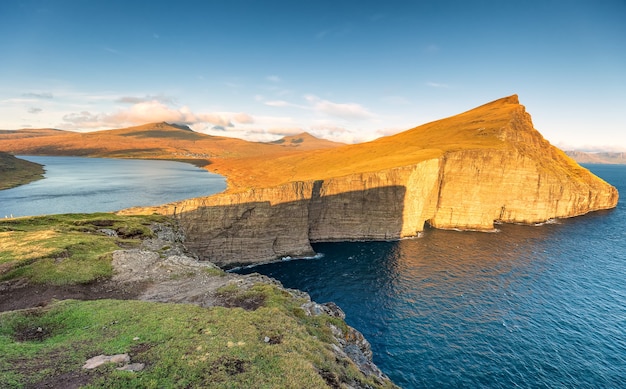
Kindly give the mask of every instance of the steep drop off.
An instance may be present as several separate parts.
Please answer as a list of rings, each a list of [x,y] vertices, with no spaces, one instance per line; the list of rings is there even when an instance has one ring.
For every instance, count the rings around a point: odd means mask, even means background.
[[[494,230],[494,221],[510,223],[538,223],[549,219],[577,216],[595,210],[616,207],[618,197],[616,189],[578,165],[561,151],[549,144],[533,127],[530,117],[514,95],[449,118],[426,124],[403,133],[362,144],[269,158],[255,157],[216,162],[215,169],[228,176],[230,187],[225,194],[188,200],[156,207],[129,209],[122,213],[157,213],[176,215],[187,234],[187,245],[202,257],[225,267],[270,260],[286,256],[312,255],[311,242],[341,240],[379,240],[415,236],[428,224],[437,228],[472,230]]]

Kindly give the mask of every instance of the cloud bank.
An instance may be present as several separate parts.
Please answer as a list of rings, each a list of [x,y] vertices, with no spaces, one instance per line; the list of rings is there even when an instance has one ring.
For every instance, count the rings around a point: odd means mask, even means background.
[[[64,115],[62,126],[73,129],[82,129],[113,128],[143,124],[153,122],[168,122],[189,125],[203,123],[221,127],[233,127],[234,123],[249,124],[254,122],[253,117],[245,113],[222,112],[204,113],[195,113],[185,106],[178,108],[171,108],[161,101],[156,100],[142,101],[126,98],[119,99],[126,103],[136,102],[128,108],[119,110],[113,113],[93,113],[89,111],[84,111]]]

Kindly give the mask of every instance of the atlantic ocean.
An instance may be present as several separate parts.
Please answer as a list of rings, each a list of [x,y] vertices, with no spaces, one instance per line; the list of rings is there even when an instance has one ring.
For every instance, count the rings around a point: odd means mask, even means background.
[[[626,192],[626,165],[585,165],[594,173],[616,187],[622,196],[617,208],[568,219],[553,220],[541,225],[499,225],[496,233],[446,231],[429,229],[420,238],[387,242],[360,242],[322,243],[313,245],[318,257],[258,266],[241,272],[257,272],[277,278],[287,287],[305,290],[318,302],[335,301],[346,313],[348,323],[362,332],[372,345],[375,363],[396,383],[404,388],[513,388],[623,388],[626,382],[626,213],[624,199]]]

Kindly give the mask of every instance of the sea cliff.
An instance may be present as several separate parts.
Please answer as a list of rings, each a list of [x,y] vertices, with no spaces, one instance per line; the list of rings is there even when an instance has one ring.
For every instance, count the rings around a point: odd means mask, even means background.
[[[202,258],[226,267],[272,260],[283,257],[312,255],[311,242],[345,240],[385,240],[416,236],[428,225],[436,228],[468,230],[494,230],[494,222],[529,224],[582,215],[591,211],[615,207],[618,199],[617,190],[576,163],[542,137],[534,128],[530,116],[514,95],[452,117],[418,127],[400,134],[364,144],[346,146],[327,151],[313,151],[295,156],[256,161],[244,169],[238,165],[217,165],[229,178],[230,189],[226,193],[204,198],[191,199],[161,206],[123,210],[124,214],[145,214],[156,213],[176,216],[187,235],[187,245]]]

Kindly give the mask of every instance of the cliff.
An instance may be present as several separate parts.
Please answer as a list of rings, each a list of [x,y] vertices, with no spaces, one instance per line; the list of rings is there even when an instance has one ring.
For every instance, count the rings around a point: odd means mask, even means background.
[[[363,144],[283,156],[271,159],[251,158],[219,163],[220,171],[229,176],[229,192],[209,197],[192,199],[162,206],[125,210],[121,213],[156,213],[176,215],[187,234],[187,245],[203,258],[227,267],[276,259],[281,257],[312,255],[311,242],[342,240],[382,240],[416,236],[427,224],[436,228],[471,230],[494,230],[494,222],[517,223],[533,223],[585,214],[591,211],[616,207],[618,197],[616,189],[578,165],[561,151],[549,144],[533,127],[530,116],[514,95],[449,118],[427,124],[399,134]]]

